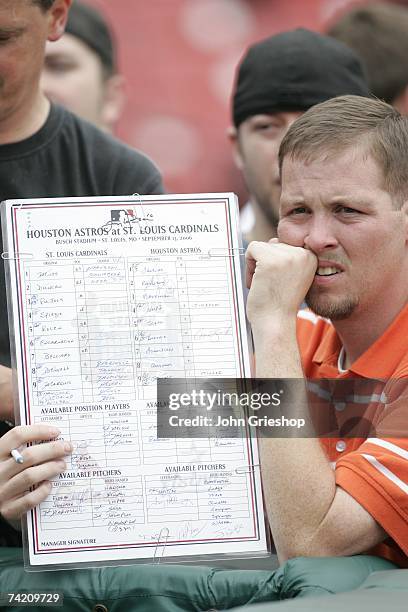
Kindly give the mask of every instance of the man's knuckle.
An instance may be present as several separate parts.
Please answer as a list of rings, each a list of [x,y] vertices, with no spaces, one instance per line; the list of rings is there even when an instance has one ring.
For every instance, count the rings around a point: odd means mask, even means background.
[[[24,462],[27,464],[34,464],[36,459],[36,452],[34,447],[28,447],[28,448],[24,450]]]
[[[25,443],[26,439],[25,437],[26,433],[26,428],[23,426],[17,426],[13,428],[14,429],[10,432],[11,436],[10,437],[12,441],[13,445],[13,447],[17,447],[20,446]]]
[[[59,457],[64,454],[64,447],[63,442],[57,441],[52,443],[51,444],[53,457]]]
[[[31,486],[36,483],[35,476],[35,470],[32,468],[27,468],[21,473],[21,477],[22,483],[26,486],[30,487]]]

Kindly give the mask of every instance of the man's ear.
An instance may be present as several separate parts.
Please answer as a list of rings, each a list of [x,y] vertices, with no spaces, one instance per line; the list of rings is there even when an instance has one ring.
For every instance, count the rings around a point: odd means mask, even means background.
[[[105,83],[104,100],[101,115],[103,126],[110,132],[112,132],[122,113],[126,98],[125,93],[125,80],[123,76],[119,74],[115,74],[108,78]]]
[[[55,0],[51,8],[47,10],[48,24],[48,35],[47,39],[50,41],[56,41],[63,35],[68,17],[69,9],[72,3],[72,0]]]
[[[239,140],[238,129],[234,126],[229,126],[227,129],[227,137],[230,141],[232,145],[233,151],[233,157],[235,164],[239,170],[243,171],[244,163]]]

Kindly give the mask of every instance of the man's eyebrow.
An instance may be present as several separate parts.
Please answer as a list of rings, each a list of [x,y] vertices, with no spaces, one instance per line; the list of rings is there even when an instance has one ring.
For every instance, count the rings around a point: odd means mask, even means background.
[[[280,206],[283,207],[304,206],[305,204],[304,198],[302,196],[296,197],[289,197],[291,196],[284,198],[281,197],[280,202]]]
[[[64,59],[67,57],[67,53],[64,51],[57,50],[52,48],[48,50],[47,51],[45,55],[45,61],[47,61],[47,59],[60,59],[60,58]]]
[[[334,206],[341,204],[353,206],[360,206],[369,209],[371,209],[373,206],[369,199],[363,197],[353,196],[347,195],[349,196],[337,196],[329,203]]]

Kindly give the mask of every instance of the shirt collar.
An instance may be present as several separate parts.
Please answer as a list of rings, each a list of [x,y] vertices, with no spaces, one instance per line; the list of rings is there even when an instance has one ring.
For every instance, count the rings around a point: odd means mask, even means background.
[[[396,370],[405,360],[408,368],[408,303],[386,330],[349,368],[349,372],[368,378],[390,379]],[[337,368],[337,361],[342,344],[332,324],[314,354],[313,359],[315,363]]]

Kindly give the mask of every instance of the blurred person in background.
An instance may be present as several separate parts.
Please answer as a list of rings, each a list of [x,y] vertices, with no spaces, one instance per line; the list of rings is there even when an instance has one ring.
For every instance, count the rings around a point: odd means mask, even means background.
[[[328,31],[329,35],[346,44],[356,52],[362,60],[370,88],[374,95],[392,105],[404,115],[408,115],[408,9],[402,6],[383,2],[360,5],[342,15],[339,19],[330,25]]]
[[[49,99],[64,106],[76,115],[93,123],[100,128],[108,132],[112,132],[121,114],[124,102],[124,77],[117,72],[117,62],[114,35],[109,25],[102,14],[94,8],[76,0],[71,7],[64,35],[57,42],[47,42],[44,66],[41,81],[41,86]]]
[[[347,46],[327,36],[303,28],[273,35],[255,44],[249,48],[238,67],[235,86],[232,97],[232,124],[227,133],[232,144],[235,163],[242,172],[251,200],[241,211],[246,223],[252,214],[252,227],[243,236],[248,242],[253,240],[266,241],[276,236],[276,230],[279,218],[280,181],[278,163],[278,152],[280,144],[290,126],[301,114],[314,105],[330,98],[345,94],[369,96],[369,90],[365,80],[360,60]]]

